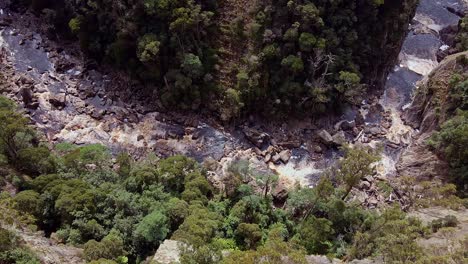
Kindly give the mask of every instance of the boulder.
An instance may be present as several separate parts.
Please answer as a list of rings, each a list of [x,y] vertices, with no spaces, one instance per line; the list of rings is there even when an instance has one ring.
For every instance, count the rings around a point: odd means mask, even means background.
[[[284,150],[279,153],[280,159],[280,160],[286,164],[287,162],[288,164],[288,162],[291,157],[291,151],[287,150]]]
[[[322,153],[323,151],[323,149],[318,145],[316,145],[313,147],[314,151],[314,152],[318,153]]]
[[[270,141],[270,135],[266,133],[257,130],[257,129],[245,127],[243,130],[243,132],[247,139],[253,144],[257,147],[261,149],[265,147]]]
[[[167,264],[180,263],[180,259],[181,251],[184,245],[184,243],[178,241],[172,240],[165,240],[159,247],[154,256],[152,260],[153,263]]]
[[[271,159],[272,162],[277,163],[281,160],[281,156],[277,153],[273,155]]]
[[[347,143],[346,136],[344,132],[345,131],[339,131],[332,137],[332,141],[334,144],[339,146],[344,145]]]
[[[342,123],[341,121],[340,128],[343,130],[352,130],[356,125],[355,121],[343,121]]]
[[[95,119],[99,120],[103,118],[106,112],[106,110],[104,109],[96,109],[96,108],[92,110],[91,117],[93,117]]]
[[[333,138],[328,131],[324,130],[322,130],[317,133],[319,134],[317,134],[321,141],[326,144],[331,144],[333,142]]]
[[[65,107],[66,105],[65,95],[59,94],[61,95],[51,95],[49,98],[49,100],[50,104],[59,109],[61,109]]]

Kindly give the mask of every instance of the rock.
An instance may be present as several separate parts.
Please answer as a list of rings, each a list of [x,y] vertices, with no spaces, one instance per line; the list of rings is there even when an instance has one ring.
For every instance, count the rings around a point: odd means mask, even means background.
[[[97,165],[93,164],[87,164],[85,165],[86,169],[93,171],[97,169]]]
[[[6,20],[7,19],[4,19],[0,20],[0,27],[5,27],[9,26],[11,22]]]
[[[265,158],[264,159],[265,163],[268,163],[271,159],[272,158],[271,154],[266,154]]]
[[[57,108],[60,109],[64,108],[66,106],[65,95],[61,94],[59,95],[50,95],[49,100],[50,104]]]
[[[181,249],[186,245],[183,243],[178,241],[172,240],[165,240],[159,247],[154,256],[152,260],[153,263],[167,264],[180,263],[180,261]]]
[[[288,162],[291,157],[291,151],[287,150],[284,150],[279,153],[279,154],[281,161],[283,161],[285,164],[288,163]]]
[[[321,141],[326,144],[329,144],[333,142],[333,138],[328,131],[324,130],[322,130],[318,132],[318,135]]]
[[[288,188],[287,183],[281,180],[280,180],[271,193],[273,197],[275,204],[281,204],[283,205],[286,201],[288,197]]]
[[[358,112],[355,119],[355,125],[359,126],[364,125],[365,121],[365,120],[361,112],[359,110]]]
[[[253,149],[254,153],[258,156],[265,156],[266,153],[261,151],[259,148],[255,147]]]
[[[270,141],[270,135],[266,133],[258,131],[257,129],[252,128],[244,127],[243,132],[247,139],[253,144],[257,147],[261,149],[265,147]]]
[[[271,161],[275,163],[277,163],[281,160],[281,156],[277,153],[273,155]]]
[[[297,140],[295,141],[287,141],[278,143],[278,146],[290,149],[297,148],[299,148],[301,145],[301,141]],[[272,140],[273,142],[273,139]]]
[[[355,121],[343,121],[340,125],[340,127],[341,129],[346,131],[348,130],[352,130],[356,125]]]
[[[366,181],[362,181],[359,185],[359,189],[364,190],[366,190],[370,188],[371,184],[370,182]]]
[[[318,145],[316,145],[313,147],[314,151],[314,152],[318,153],[322,153],[323,151],[323,149]]]
[[[172,127],[167,131],[167,135],[169,138],[178,139],[182,139],[185,134],[185,130],[181,127],[176,126]]]
[[[368,202],[370,205],[374,205],[374,206],[378,204],[378,200],[374,197],[370,197],[368,200]]]
[[[63,244],[65,241],[58,236],[56,232],[53,232],[52,234],[51,232],[50,239],[51,240],[53,244]]]
[[[332,139],[333,143],[339,146],[345,145],[347,143],[346,136],[344,132],[345,131],[340,131],[333,135]]]
[[[381,134],[382,131],[381,131],[380,127],[371,127],[368,132],[373,135],[376,136],[380,134]]]
[[[33,102],[25,106],[29,109],[33,109],[34,110],[38,108],[40,104],[40,103],[36,101],[37,102]]]
[[[106,112],[106,110],[104,109],[95,109],[97,108],[93,109],[91,113],[91,117],[93,117],[93,118],[98,120],[102,119]]]
[[[33,101],[33,94],[31,89],[29,88],[21,88],[19,94],[21,95],[24,105],[29,106]]]
[[[138,141],[144,140],[144,136],[142,135],[138,135],[137,140]]]

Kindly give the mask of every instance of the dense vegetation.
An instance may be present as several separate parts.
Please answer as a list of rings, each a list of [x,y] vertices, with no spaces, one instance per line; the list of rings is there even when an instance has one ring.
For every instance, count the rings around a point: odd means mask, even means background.
[[[187,157],[177,156],[161,159],[151,156],[137,162],[123,152],[114,161],[106,148],[99,145],[76,146],[64,143],[51,147],[44,144],[9,100],[0,97],[0,148],[2,155],[2,184],[12,183],[21,191],[14,196],[2,192],[0,199],[0,226],[35,225],[59,241],[84,248],[84,258],[91,263],[139,263],[154,252],[163,240],[169,238],[180,241],[186,245],[182,255],[182,263],[245,263],[256,263],[266,258],[271,263],[281,263],[284,256],[294,263],[304,263],[306,254],[324,254],[335,257],[351,259],[381,255],[389,264],[404,261],[427,261],[425,254],[414,240],[445,226],[453,226],[457,219],[446,219],[426,228],[419,220],[409,217],[397,207],[390,207],[381,213],[368,210],[348,199],[351,190],[359,184],[362,178],[373,173],[372,163],[377,160],[375,153],[365,149],[354,148],[345,149],[346,156],[319,181],[315,188],[297,188],[291,191],[283,208],[273,206],[271,191],[278,180],[276,176],[251,170],[247,161],[232,162],[222,190],[214,189],[206,177],[206,169]],[[0,252],[1,263],[17,263],[18,258],[36,258],[15,241],[13,233],[0,228],[0,239],[10,241]],[[463,253],[457,251],[447,258],[467,258]],[[452,193],[454,189],[445,189],[445,194]],[[223,257],[223,249],[231,253]],[[437,200],[441,201],[443,197],[437,194]]]
[[[442,122],[440,130],[433,135],[428,142],[431,147],[444,159],[449,162],[451,179],[459,186],[460,195],[468,198],[468,151],[465,146],[468,144],[468,77],[466,70],[468,67],[468,58],[463,54],[456,58],[456,63],[448,83],[448,96],[443,95],[443,99],[439,98],[437,103],[439,104],[437,110]],[[431,83],[428,87],[431,88]],[[436,86],[431,89],[435,89]]]
[[[149,90],[154,90],[163,106],[187,110],[206,108],[217,110],[223,120],[230,120],[243,114],[253,112],[276,116],[288,113],[309,114],[339,109],[344,103],[359,102],[359,96],[370,86],[380,86],[398,53],[400,44],[416,6],[417,0],[384,1],[380,0],[339,1],[321,0],[310,1],[300,0],[253,1],[251,10],[245,10],[227,24],[221,24],[222,10],[215,0],[157,0],[112,1],[108,0],[78,1],[22,0],[23,5],[29,6],[46,21],[50,21],[52,36],[59,32],[63,35],[78,38],[82,49],[87,56],[127,70],[145,83]],[[239,60],[225,73],[217,71],[221,65],[228,63],[224,57],[227,52]],[[229,46],[246,47],[236,52],[227,47],[218,47],[214,42],[223,36],[229,37]],[[223,83],[220,79],[236,79]]]

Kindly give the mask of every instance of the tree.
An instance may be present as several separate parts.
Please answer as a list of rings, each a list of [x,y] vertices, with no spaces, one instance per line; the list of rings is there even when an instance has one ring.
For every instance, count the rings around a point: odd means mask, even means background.
[[[166,205],[167,207],[167,214],[170,220],[171,228],[171,230],[176,230],[189,214],[189,204],[185,201],[174,197],[169,200]]]
[[[159,53],[160,48],[161,44],[157,39],[157,36],[153,34],[146,34],[138,40],[138,44],[137,55],[140,61],[144,63],[155,62]]]
[[[334,192],[334,188],[330,180],[325,176],[323,176],[315,187],[311,188],[301,188],[297,190],[293,191],[289,193],[287,203],[287,207],[293,214],[293,216],[301,217],[302,219],[306,219],[309,215],[313,213],[317,205],[321,202],[327,201]]]
[[[32,190],[27,190],[19,193],[14,197],[15,205],[17,209],[32,215],[36,217],[41,217],[42,215],[41,216],[43,209],[44,204],[42,199],[40,196],[40,194]]]
[[[302,32],[299,38],[299,44],[302,51],[310,52],[313,49],[317,42],[317,39],[312,34],[305,32],[303,34]]]
[[[48,148],[44,147],[28,147],[30,148],[25,148],[18,151],[18,166],[21,170],[30,175],[37,175],[41,174],[54,173],[56,169],[56,163],[53,158]]]
[[[150,249],[158,245],[162,241],[164,240],[169,232],[168,220],[169,220],[165,214],[159,210],[154,210],[153,212],[146,216],[138,223],[134,232],[134,242],[137,247],[142,247],[142,252],[146,249]]]
[[[262,238],[262,231],[258,225],[257,224],[241,223],[239,225],[236,230],[236,234],[237,238],[240,243],[237,244],[241,245],[245,245],[246,250],[247,249],[255,249],[258,245],[260,242]]]
[[[371,149],[361,148],[351,148],[347,147],[349,148],[345,148],[345,155],[344,159],[340,160],[338,164],[339,169],[337,173],[338,179],[344,184],[345,191],[342,197],[342,200],[345,200],[348,195],[351,191],[364,177],[372,174],[374,170],[371,164],[377,161],[379,157],[372,153]]]
[[[8,160],[14,164],[16,164],[18,160],[19,151],[27,147],[31,147],[31,141],[35,140],[35,135],[34,131],[30,128],[28,126],[29,121],[20,114],[13,111],[14,103],[0,96],[0,118],[0,122],[3,126],[0,126],[0,148],[3,153],[7,156]]]
[[[170,238],[172,239],[187,243],[194,247],[198,247],[209,243],[214,236],[221,224],[221,216],[200,205],[192,205],[190,208],[190,214],[185,220],[178,230],[174,232],[173,236]]]
[[[421,248],[417,245],[416,240],[427,232],[428,228],[423,226],[422,222],[419,219],[408,217],[397,207],[387,209],[380,215],[368,219],[360,232],[356,233],[352,246],[348,252],[349,259],[357,258],[361,259],[374,254],[379,254],[383,256],[386,263],[415,263],[422,255]]]
[[[294,74],[298,74],[302,72],[304,69],[304,64],[301,58],[298,57],[293,55],[289,55],[289,56],[283,59],[281,63],[281,65]]]
[[[433,134],[428,143],[435,151],[439,153],[449,162],[450,168],[450,173],[453,180],[459,187],[462,195],[468,195],[468,190],[466,184],[468,181],[468,149],[465,147],[468,143],[468,111],[462,111],[460,110],[455,117],[442,124],[441,130]]]
[[[203,74],[203,65],[199,57],[191,53],[187,53],[184,57],[181,67],[183,70],[185,74],[194,79],[197,78],[201,77]]]
[[[334,238],[333,236],[335,232],[333,228],[333,223],[325,218],[318,218],[312,215],[311,215],[300,225],[298,233],[298,238],[300,242],[306,249],[309,254],[327,254],[331,247],[331,242]]]
[[[85,258],[87,262],[96,261],[103,259],[112,260],[116,260],[127,254],[124,249],[124,244],[122,238],[114,231],[110,232],[102,241],[98,242],[94,240],[89,241],[84,245],[83,252]]]
[[[275,174],[267,173],[258,173],[255,177],[257,185],[262,189],[263,194],[264,198],[267,198],[268,193],[275,187],[278,182],[279,178],[279,176]]]

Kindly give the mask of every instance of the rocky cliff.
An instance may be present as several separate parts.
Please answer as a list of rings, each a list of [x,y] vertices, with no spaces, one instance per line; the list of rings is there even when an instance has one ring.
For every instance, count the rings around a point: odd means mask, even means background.
[[[441,62],[438,67],[434,69],[428,77],[424,79],[416,93],[413,103],[403,114],[403,120],[414,128],[419,130],[416,139],[413,143],[402,155],[397,166],[397,169],[400,175],[416,177],[420,179],[444,178],[447,174],[448,167],[447,163],[439,158],[432,152],[431,152],[427,143],[428,138],[446,121],[454,115],[455,106],[453,100],[450,82],[452,77],[456,74],[466,74],[467,70],[466,65],[462,65],[462,58],[468,56],[468,51],[451,55]]]

